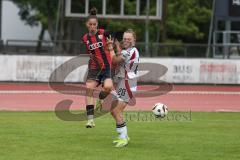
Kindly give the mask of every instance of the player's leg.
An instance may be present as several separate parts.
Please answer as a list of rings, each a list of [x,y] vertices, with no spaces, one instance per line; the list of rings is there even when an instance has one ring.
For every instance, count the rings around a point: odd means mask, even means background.
[[[107,70],[103,71],[102,78],[103,84],[103,88],[99,95],[99,99],[102,100],[106,98],[110,93],[112,90],[113,86],[113,82],[112,78],[113,74],[112,75],[113,70],[111,69],[105,69]]]
[[[101,99],[104,99],[109,95],[112,90],[113,86],[113,82],[111,78],[108,78],[104,80],[103,84],[103,88],[99,95],[100,100]]]
[[[120,79],[118,83],[117,90],[116,90],[118,95],[116,96],[118,96],[116,101],[114,101],[111,111],[112,116],[113,116],[116,121],[116,125],[117,129],[116,129],[119,134],[119,139],[113,142],[116,143],[116,147],[123,147],[127,145],[130,139],[129,139],[127,131],[127,126],[125,120],[124,122],[123,112],[125,108],[130,101],[134,99],[134,93],[136,92],[137,86],[137,80],[135,79],[128,80],[124,79]]]
[[[116,90],[117,94],[117,98],[113,103],[111,109],[111,113],[116,122],[116,130],[119,135],[118,139],[113,142],[116,143],[116,147],[123,147],[127,145],[129,140],[128,134],[127,131],[127,126],[123,116],[123,112],[128,103],[133,97],[133,93],[131,89],[132,88],[134,92],[134,85],[137,85],[134,83],[129,83],[129,81],[123,78],[118,80],[118,84]]]
[[[99,99],[97,99],[96,104],[96,108],[100,110],[102,109],[102,105],[103,101],[111,92],[113,88],[113,82],[111,78],[106,78],[103,82],[103,87],[100,93],[99,94]]]
[[[113,74],[112,74],[114,70],[112,69],[105,69],[107,70],[103,70],[102,73],[101,77],[102,79],[101,78],[102,82],[102,87],[103,87],[100,93],[99,92],[99,97],[96,101],[96,109],[100,110],[101,112],[103,100],[109,95],[113,88],[113,82],[112,77],[113,79]]]
[[[123,147],[127,145],[129,140],[128,134],[127,131],[127,126],[125,121],[124,120],[123,116],[123,112],[127,104],[126,102],[115,100],[117,101],[114,101],[112,106],[111,113],[116,122],[116,130],[119,135],[118,139],[113,141],[116,145],[116,147]]]
[[[91,128],[95,126],[93,119],[94,117],[94,100],[93,93],[94,89],[98,86],[99,82],[95,80],[88,79],[86,82],[87,91],[86,92],[86,105],[87,117],[88,121],[86,125],[86,128]]]

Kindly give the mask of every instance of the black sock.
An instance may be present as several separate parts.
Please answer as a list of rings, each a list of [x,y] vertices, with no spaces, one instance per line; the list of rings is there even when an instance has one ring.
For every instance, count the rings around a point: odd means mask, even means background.
[[[102,90],[99,94],[99,99],[103,100],[104,99],[109,95],[109,92],[103,91]]]
[[[126,122],[121,123],[123,124],[116,124],[116,128],[121,128],[126,126]]]
[[[86,105],[86,109],[88,117],[90,115],[94,115],[94,105]]]

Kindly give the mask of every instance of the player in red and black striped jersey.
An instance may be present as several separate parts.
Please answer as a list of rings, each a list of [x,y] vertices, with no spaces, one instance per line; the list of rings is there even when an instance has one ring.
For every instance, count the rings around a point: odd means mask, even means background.
[[[88,54],[90,54],[90,58],[88,66],[88,74],[86,82],[86,86],[88,89],[86,95],[86,106],[88,121],[86,125],[87,128],[91,128],[95,126],[93,119],[94,111],[94,106],[93,89],[97,87],[100,84],[102,84],[103,88],[99,95],[99,99],[104,99],[111,91],[113,87],[112,76],[111,74],[112,64],[110,53],[108,49],[106,41],[106,36],[107,38],[108,34],[104,29],[98,29],[98,20],[96,14],[97,11],[96,8],[92,8],[86,22],[86,26],[89,32],[84,35],[82,39],[84,43],[85,43],[87,48]]]
[[[83,36],[83,42],[86,44],[89,55],[90,53],[89,68],[91,70],[101,70],[99,71],[105,70],[109,71],[110,70],[112,65],[111,62],[111,58],[109,52],[106,48],[106,37],[105,30],[103,29],[98,29],[96,33],[94,34],[93,35],[88,33]],[[90,77],[90,79],[93,79],[98,81],[100,80],[99,77]]]

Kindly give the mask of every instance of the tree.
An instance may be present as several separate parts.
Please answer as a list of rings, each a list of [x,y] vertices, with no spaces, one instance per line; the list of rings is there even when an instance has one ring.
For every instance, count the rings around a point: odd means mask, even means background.
[[[168,0],[167,17],[166,26],[168,35],[170,39],[179,39],[186,42],[194,42],[207,40],[208,30],[209,25],[211,16],[211,10],[212,0]]]
[[[57,9],[58,0],[14,0],[13,1],[18,7],[20,9],[19,14],[22,20],[25,21],[26,24],[33,27],[34,26],[42,25],[41,26],[41,31],[39,35],[39,40],[36,51],[39,52],[41,48],[41,42],[43,39],[44,34],[47,29],[49,33],[52,40],[54,39],[54,37],[55,29],[54,31]]]
[[[161,42],[170,41],[178,41],[195,43],[198,42],[207,42],[208,33],[211,14],[212,4],[212,0],[165,0],[166,4],[165,6],[167,14],[164,22],[151,21],[149,26],[150,34],[150,42],[158,42],[159,38]],[[128,27],[130,27],[136,30],[138,36],[138,40],[144,42],[144,31],[145,33],[144,21],[134,21],[126,20],[122,21],[118,20],[119,21],[106,20],[108,21],[103,23],[105,27],[111,30],[122,30]],[[129,0],[125,0],[125,8],[130,14],[134,11],[136,1]],[[156,12],[156,5],[150,1],[150,13],[153,14]],[[141,12],[144,14],[146,13],[146,5],[143,0],[140,4],[143,4],[143,8]],[[164,37],[164,32],[166,32],[166,37]],[[156,33],[160,33],[160,34],[161,38],[158,36],[160,35]],[[107,8],[110,10],[112,8]],[[166,25],[162,24],[166,23]]]
[[[178,41],[192,43],[207,42],[207,38],[209,25],[211,16],[212,0],[164,0],[168,3],[166,5],[167,15],[164,23],[160,23],[155,21],[151,21],[149,26],[150,36],[150,42]],[[33,26],[41,24],[42,30],[39,36],[39,40],[42,40],[45,29],[49,32],[51,39],[54,40],[56,21],[58,2],[58,0],[12,0],[20,9],[19,15],[28,25]],[[61,16],[60,31],[58,36],[58,40],[69,40],[80,41],[83,34],[86,30],[85,26],[85,19],[71,19],[64,17],[63,12]],[[100,26],[101,26],[108,30],[115,31],[123,31],[128,28],[132,28],[137,32],[138,42],[144,42],[145,23],[144,21],[128,20],[105,20],[100,20]],[[80,49],[79,44],[58,44],[58,52],[65,53],[78,53]],[[135,13],[136,0],[125,0],[125,12],[129,14]],[[76,0],[72,0],[73,11],[84,10],[82,3],[82,1]],[[119,4],[108,1],[106,2],[112,4],[107,7],[107,12],[114,12],[119,9]],[[91,0],[90,7],[95,6],[100,9],[101,14],[101,5],[102,1],[96,0]],[[154,13],[156,10],[156,5],[150,1],[150,14]],[[141,3],[142,7],[141,12],[146,14],[146,6],[142,0]]]

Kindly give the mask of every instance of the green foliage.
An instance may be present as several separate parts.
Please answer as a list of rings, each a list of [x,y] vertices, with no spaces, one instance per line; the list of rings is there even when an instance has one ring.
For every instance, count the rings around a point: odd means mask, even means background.
[[[133,21],[125,20],[114,21],[112,20],[102,20],[101,22],[100,20],[100,25],[104,28],[110,31],[118,32],[122,32],[130,28],[131,28],[136,32],[137,36],[137,40],[140,41],[144,40],[144,34],[143,34],[144,32],[142,31],[142,27],[139,26],[142,26],[142,24],[138,22],[133,23]],[[143,23],[143,28],[144,28],[144,24]]]
[[[163,27],[160,22],[151,21],[149,26],[150,40],[151,42],[155,42],[159,38],[157,34],[160,29],[161,35],[164,30],[167,34],[167,38],[165,41],[171,40],[178,41],[194,43],[195,42],[207,42],[208,32],[211,15],[212,0],[177,0],[179,1],[173,0],[167,0],[167,10],[166,25],[167,26]],[[138,41],[144,41],[145,25],[145,21],[121,21],[109,20],[108,25],[104,25],[107,29],[112,30],[122,30],[126,28],[132,28],[136,30],[138,37]],[[135,13],[135,1],[130,0],[126,0],[125,5],[126,13],[131,14]],[[150,1],[150,14],[154,14],[156,10],[156,6],[153,2],[155,1]],[[142,7],[141,13],[146,14],[146,5]]]
[[[166,37],[161,41],[174,40],[180,40],[183,42],[207,42],[208,33],[211,14],[212,0],[167,0],[167,14],[165,26],[159,22],[151,21],[149,25],[150,37],[150,42],[156,42],[160,36],[166,33]],[[19,15],[28,25],[33,26],[38,25],[40,21],[44,28],[48,29],[48,30],[52,38],[53,35],[54,27],[56,17],[58,2],[57,0],[13,0],[17,5],[20,9]],[[138,36],[138,41],[144,41],[145,29],[145,21],[117,20],[100,20],[100,26],[103,26],[105,29],[115,31],[123,31],[128,28],[133,28],[136,32]],[[130,15],[135,13],[136,9],[136,0],[125,0],[125,13]],[[107,9],[107,13],[115,13],[120,12],[119,8],[119,0],[114,2],[107,0],[107,4],[111,3],[110,7]],[[73,3],[73,11],[82,11],[84,10],[82,1],[75,0]],[[100,6],[101,1],[93,0],[90,3],[90,7],[94,6],[98,7],[99,13],[102,13]],[[154,0],[150,0],[150,15],[154,14],[156,10],[156,6]],[[141,14],[146,14],[146,5],[144,1],[141,1]],[[64,22],[68,23],[65,19]],[[80,30],[84,30],[81,27]]]
[[[127,0],[127,2],[126,0],[124,4],[125,6],[125,14],[132,15],[136,13],[136,1],[132,0]]]
[[[35,26],[41,24],[44,29],[48,29],[51,36],[52,32],[53,24],[55,22],[57,10],[58,2],[57,0],[13,0],[13,1],[18,7],[20,9],[19,14],[22,20],[26,22],[25,23],[31,26]]]
[[[206,38],[208,34],[208,30],[202,30],[202,26],[209,26],[209,24],[211,16],[211,7],[212,1],[204,0],[177,0],[179,1],[173,0],[168,0],[167,20],[166,23],[167,33],[172,37],[177,38],[181,38],[187,40],[196,40],[194,41],[200,40]]]

